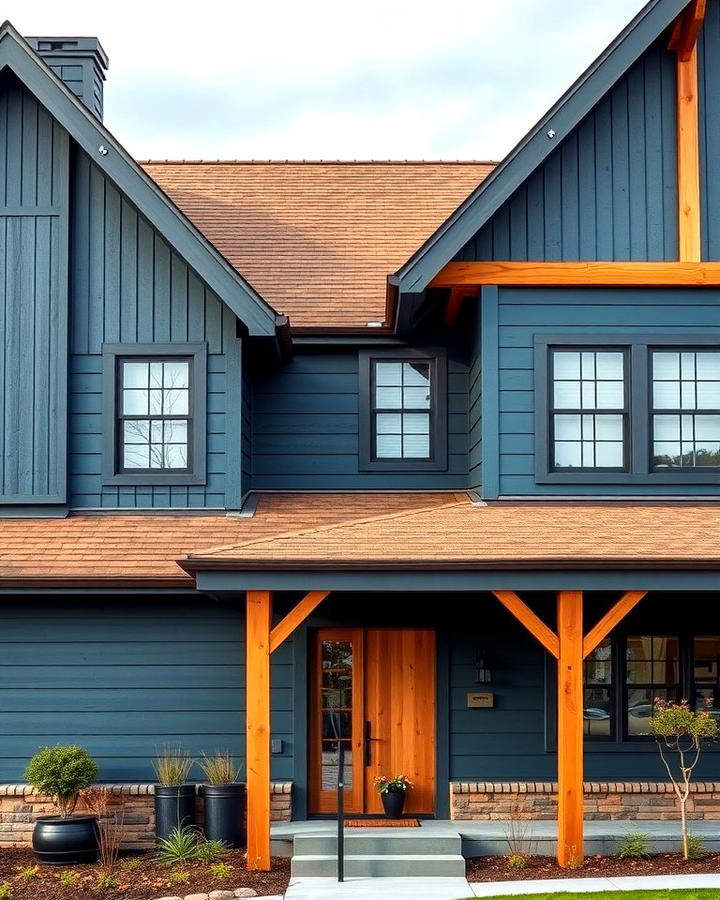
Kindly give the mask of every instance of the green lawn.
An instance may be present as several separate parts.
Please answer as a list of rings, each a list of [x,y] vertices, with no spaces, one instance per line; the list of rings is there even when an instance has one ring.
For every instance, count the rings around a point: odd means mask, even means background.
[[[517,895],[487,898],[482,900],[512,900],[512,897],[525,897],[529,900],[720,900],[720,888],[709,888],[707,889],[648,890],[640,891],[610,891],[586,893],[566,892],[556,892],[550,893]]]

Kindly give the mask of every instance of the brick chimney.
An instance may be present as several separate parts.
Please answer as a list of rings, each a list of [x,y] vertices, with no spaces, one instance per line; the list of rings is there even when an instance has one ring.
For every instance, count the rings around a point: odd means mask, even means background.
[[[108,58],[98,39],[93,37],[26,37],[27,42],[66,85],[93,113],[98,119],[102,120],[103,110],[103,84],[108,63]]]

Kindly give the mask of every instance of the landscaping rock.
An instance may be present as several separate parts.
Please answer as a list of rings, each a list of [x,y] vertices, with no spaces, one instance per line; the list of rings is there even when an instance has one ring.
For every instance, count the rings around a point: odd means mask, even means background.
[[[209,900],[234,900],[235,895],[232,890],[224,890],[220,889],[211,891],[209,895]]]
[[[257,891],[251,888],[241,887],[235,889],[234,894],[234,898],[242,898],[253,897],[257,896]]]
[[[208,900],[208,893],[193,893],[185,896],[184,900]]]

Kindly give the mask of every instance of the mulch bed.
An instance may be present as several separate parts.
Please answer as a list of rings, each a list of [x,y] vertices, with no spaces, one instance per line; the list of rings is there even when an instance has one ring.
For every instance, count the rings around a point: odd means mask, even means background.
[[[614,877],[640,875],[697,874],[720,873],[720,854],[712,853],[698,859],[685,862],[679,854],[658,854],[640,860],[597,856],[587,858],[579,869],[560,868],[553,857],[532,856],[527,858],[524,868],[519,869],[509,868],[505,857],[478,857],[467,861],[467,877],[469,882],[478,882],[589,877]]]
[[[77,900],[81,897],[105,900],[116,897],[125,900],[150,900],[163,896],[176,896],[242,887],[254,888],[260,896],[285,893],[289,880],[290,859],[272,858],[272,872],[247,872],[243,851],[229,851],[223,855],[222,862],[232,866],[232,874],[228,877],[214,877],[208,865],[195,862],[168,866],[155,861],[151,852],[122,856],[115,872],[118,883],[117,888],[101,888],[97,886],[97,877],[103,872],[98,864],[54,867],[41,866],[36,873],[32,871],[37,864],[32,851],[23,849],[2,849],[0,853],[0,885],[8,882],[13,900]],[[62,884],[59,877],[65,872],[75,872],[78,876],[73,884]],[[188,874],[187,880],[173,880],[172,875],[179,872]]]

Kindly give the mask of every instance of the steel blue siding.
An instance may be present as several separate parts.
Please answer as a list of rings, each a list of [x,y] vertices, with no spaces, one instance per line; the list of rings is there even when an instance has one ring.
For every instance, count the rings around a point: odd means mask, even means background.
[[[480,491],[482,483],[482,365],[480,316],[475,317],[473,341],[473,358],[468,375],[468,488]]]
[[[27,601],[6,601],[0,615],[0,733],[0,781],[22,781],[26,763],[40,745],[74,742],[84,745],[100,764],[100,779],[110,781],[154,781],[150,761],[159,747],[180,744],[194,755],[226,748],[241,758],[244,754],[245,670],[244,628],[242,610],[196,598],[135,601],[79,600],[64,598],[61,609],[56,603],[27,605]],[[284,754],[273,756],[273,778],[292,778],[293,752],[292,640],[273,654],[272,736],[284,740]]]
[[[720,484],[675,484],[625,485],[606,482],[602,484],[540,485],[535,482],[534,436],[534,338],[536,334],[587,334],[587,344],[592,344],[594,334],[673,334],[681,342],[684,335],[716,333],[720,344],[720,291],[710,289],[696,290],[548,289],[500,289],[499,294],[498,321],[499,371],[499,397],[498,401],[500,440],[499,462],[501,495],[562,494],[716,494],[720,493]]]
[[[0,503],[60,503],[66,500],[67,430],[67,267],[69,206],[68,189],[68,135],[23,87],[8,77],[0,85],[0,309],[0,345],[2,352],[0,379]]]
[[[236,336],[236,318],[81,151],[76,153],[73,166],[74,203],[71,307],[72,313],[71,378],[70,387],[71,505],[81,507],[238,507],[241,494],[241,341]],[[204,341],[208,343],[207,452],[207,483],[200,486],[108,486],[102,484],[102,459],[100,443],[102,402],[101,353],[103,343],[187,342]]]
[[[325,352],[300,352],[278,372],[255,380],[252,403],[253,459],[252,485],[256,489],[451,489],[467,487],[468,445],[468,352],[463,348],[448,348],[448,468],[446,472],[391,473],[363,472],[359,471],[358,355],[356,350]]]
[[[662,41],[654,45],[467,244],[455,257],[460,260],[572,261],[579,260],[668,260],[677,258],[677,215],[674,58]]]

